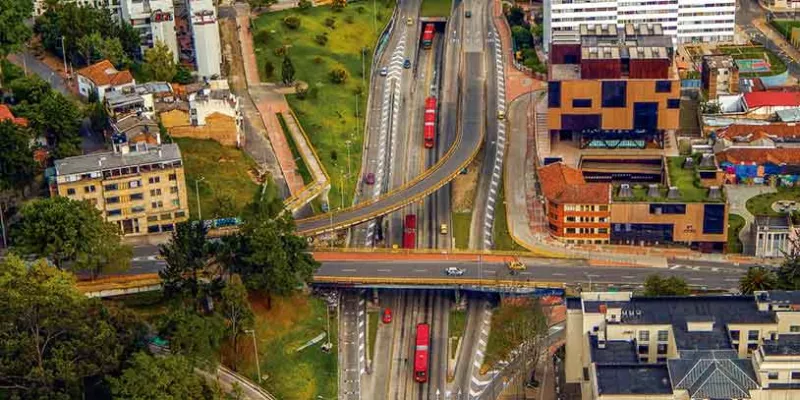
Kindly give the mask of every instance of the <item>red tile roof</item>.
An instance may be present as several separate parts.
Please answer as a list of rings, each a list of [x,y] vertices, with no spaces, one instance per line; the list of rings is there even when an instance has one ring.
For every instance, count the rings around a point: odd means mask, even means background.
[[[603,183],[586,183],[580,170],[566,166],[562,163],[555,163],[546,166],[539,169],[538,173],[543,193],[548,200],[561,204],[609,204],[610,185]]]
[[[95,64],[86,67],[77,71],[78,74],[85,77],[93,82],[97,86],[102,86],[109,85],[114,86],[126,84],[134,82],[134,78],[129,71],[117,71],[109,60],[103,60]]]
[[[796,92],[752,92],[744,94],[744,100],[748,108],[753,108],[767,106],[789,106],[796,107],[800,106],[800,93]]]
[[[4,104],[0,104],[0,121],[10,120],[14,123],[21,126],[28,126],[28,119],[20,117],[15,117],[8,106]]]
[[[734,164],[746,163],[748,164],[753,163],[760,165],[769,163],[774,164],[779,164],[800,165],[800,150],[793,148],[750,149],[746,148],[733,148],[721,152],[716,155],[719,162],[728,162]]]
[[[731,125],[723,129],[717,131],[718,138],[726,138],[731,139],[737,137],[745,137],[753,134],[753,138],[762,137],[764,134],[769,137],[774,137],[787,138],[796,137],[800,138],[800,124],[794,123],[773,123],[765,125],[755,125],[737,124]]]

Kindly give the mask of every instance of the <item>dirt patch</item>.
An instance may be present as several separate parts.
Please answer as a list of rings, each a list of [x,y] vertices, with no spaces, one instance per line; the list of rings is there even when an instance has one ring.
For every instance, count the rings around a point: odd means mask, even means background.
[[[466,212],[470,211],[473,207],[479,172],[482,164],[481,157],[476,157],[468,166],[468,172],[462,175],[458,175],[453,181],[452,186],[452,196],[453,211],[457,213]]]
[[[225,68],[228,72],[229,82],[233,90],[239,93],[246,90],[246,81],[243,63],[241,53],[241,49],[238,43],[237,20],[226,18],[219,21],[220,34],[223,45],[223,52]]]

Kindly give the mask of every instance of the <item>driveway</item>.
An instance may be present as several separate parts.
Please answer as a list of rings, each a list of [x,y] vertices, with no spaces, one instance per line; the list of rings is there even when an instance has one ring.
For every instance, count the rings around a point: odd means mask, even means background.
[[[775,188],[766,186],[725,185],[725,190],[728,201],[730,214],[736,214],[741,216],[745,219],[745,224],[739,233],[739,237],[743,246],[743,251],[746,255],[751,246],[749,232],[750,226],[754,219],[754,215],[749,212],[746,207],[747,200],[758,195],[766,193],[772,193],[777,191]]]

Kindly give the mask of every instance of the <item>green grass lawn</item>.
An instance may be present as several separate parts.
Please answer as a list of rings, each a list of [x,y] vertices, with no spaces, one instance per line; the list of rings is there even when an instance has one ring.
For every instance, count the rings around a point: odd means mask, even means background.
[[[729,214],[729,224],[728,231],[727,252],[730,253],[742,253],[743,247],[742,243],[739,238],[739,234],[741,230],[744,226],[745,222],[744,218],[739,215],[735,214]]]
[[[470,229],[472,214],[471,212],[452,212],[452,231],[455,241],[455,247],[458,249],[467,249],[469,246],[469,241]]]
[[[448,329],[448,338],[458,338],[464,335],[466,324],[466,310],[451,309],[449,314]],[[455,358],[458,343],[457,339],[453,341],[448,354],[450,358]]]
[[[699,185],[699,180],[694,169],[689,170],[683,168],[683,164],[685,157],[669,157],[667,160],[667,168],[670,179],[671,186],[677,186],[680,193],[680,198],[673,200],[667,198],[668,191],[668,187],[660,185],[659,189],[660,197],[648,197],[649,185],[645,184],[637,184],[632,186],[633,198],[619,198],[619,185],[615,185],[613,191],[614,201],[632,201],[636,202],[645,201],[673,202],[715,202],[708,199],[708,189]],[[725,198],[724,194],[718,202],[723,202]]]
[[[452,0],[423,0],[420,13],[420,17],[449,17],[451,12],[452,6]]]
[[[103,303],[127,308],[132,310],[146,321],[150,322],[154,322],[162,315],[167,312],[168,308],[167,301],[163,298],[162,291],[157,291],[143,292],[134,294],[103,299]]]
[[[202,140],[186,138],[177,138],[173,140],[179,145],[183,159],[188,196],[188,200],[191,217],[196,218],[198,214],[195,187],[196,181],[202,178],[197,184],[200,194],[200,203],[204,219],[222,217],[239,216],[243,206],[251,202],[259,189],[259,185],[252,179],[253,173],[256,169],[256,164],[248,155],[239,149],[223,146],[212,140]]]
[[[324,341],[297,352],[299,347],[326,330],[326,304],[319,299],[302,294],[298,294],[287,298],[272,297],[271,308],[267,311],[265,299],[252,300],[256,318],[256,332],[259,349],[261,373],[268,378],[261,384],[278,399],[297,400],[317,399],[319,395],[327,399],[337,398],[337,360],[336,317],[332,312],[330,324],[332,332],[331,342],[335,345],[330,353],[321,352],[320,346]],[[252,357],[244,360],[242,370],[257,382],[256,370]]]
[[[377,337],[377,331],[378,327],[381,322],[379,313],[376,309],[375,311],[370,311],[367,313],[368,319],[368,347],[367,351],[370,359],[374,359],[374,352],[375,344]]]
[[[756,216],[764,215],[773,216],[782,215],[771,208],[773,203],[779,200],[800,200],[800,188],[778,188],[778,192],[762,194],[748,199],[746,203],[746,207],[750,213]]]
[[[718,49],[721,53],[730,55],[735,59],[763,59],[765,54],[766,54],[772,69],[766,72],[746,73],[742,72],[739,76],[746,77],[753,77],[777,75],[785,72],[787,68],[784,62],[776,55],[771,51],[761,46],[750,46],[746,47],[734,46],[719,46]]]
[[[276,55],[276,49],[286,48],[295,70],[295,79],[309,84],[309,90],[305,99],[301,99],[294,95],[287,96],[288,101],[309,137],[332,181],[330,196],[331,208],[339,207],[341,202],[340,191],[344,193],[344,205],[351,205],[361,162],[364,120],[369,85],[370,67],[378,36],[392,14],[391,3],[380,1],[374,10],[371,2],[355,3],[338,12],[326,6],[313,8],[302,12],[296,9],[264,14],[255,20],[256,55],[262,80],[276,82],[281,79],[282,56]],[[348,77],[344,83],[339,84],[331,82],[330,71],[335,68],[342,68],[347,71]],[[282,20],[290,16],[299,17],[300,27],[294,30],[287,27]],[[274,74],[270,77],[265,76],[264,66],[268,60],[274,67]],[[320,35],[327,35],[326,45],[317,44],[316,37]],[[330,18],[334,19],[334,29],[325,25],[325,21]],[[348,150],[347,141],[349,141],[349,164],[352,172],[348,177]],[[365,68],[362,82],[362,64]],[[362,58],[362,49],[366,49],[366,53]]]
[[[300,175],[302,177],[303,183],[307,185],[313,182],[314,180],[304,160],[297,147],[297,145],[290,131],[282,114],[276,113],[278,119],[289,146],[297,167],[297,171]]]
[[[508,251],[528,251],[526,249],[515,242],[509,232],[508,222],[506,218],[506,208],[504,196],[503,179],[501,179],[499,184],[494,217],[493,237],[494,247],[495,250]]]
[[[792,20],[772,20],[771,23],[782,35],[788,39],[790,38],[792,28],[796,27],[800,27],[800,21]]]

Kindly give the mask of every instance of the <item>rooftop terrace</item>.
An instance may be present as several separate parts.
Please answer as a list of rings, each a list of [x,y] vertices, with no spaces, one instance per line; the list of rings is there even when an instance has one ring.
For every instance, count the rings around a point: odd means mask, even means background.
[[[703,187],[699,184],[699,179],[697,172],[702,169],[707,169],[711,167],[701,167],[699,162],[695,162],[691,168],[684,168],[685,157],[668,157],[666,165],[667,178],[667,185],[658,184],[654,194],[648,184],[629,184],[632,194],[628,196],[620,196],[622,184],[615,184],[613,190],[613,200],[619,202],[642,202],[646,201],[669,202],[692,202],[715,203],[725,203],[724,193],[718,188],[719,197],[710,196],[711,189]],[[670,187],[677,187],[677,192],[670,193]]]

